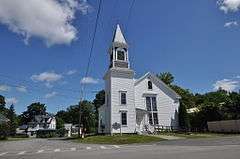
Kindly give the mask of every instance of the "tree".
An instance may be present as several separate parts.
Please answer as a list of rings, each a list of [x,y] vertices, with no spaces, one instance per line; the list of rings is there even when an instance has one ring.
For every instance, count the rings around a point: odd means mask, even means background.
[[[96,110],[105,103],[105,92],[106,91],[102,90],[97,93],[93,102],[94,105]]]
[[[7,123],[4,123],[0,124],[0,140],[4,140],[7,139],[9,132],[9,124]]]
[[[56,118],[60,118],[61,119],[66,123],[72,123],[74,122],[70,121],[70,118],[69,113],[65,112],[67,111],[61,110],[57,112],[56,117]]]
[[[9,118],[9,135],[14,136],[16,134],[17,122],[17,116],[15,112],[14,105],[12,104],[9,109],[7,115],[8,120]]]
[[[5,107],[6,103],[5,101],[5,97],[1,95],[0,96],[0,113],[6,116],[7,114],[8,109]]]
[[[229,98],[231,99],[227,101],[223,109],[224,113],[224,119],[229,120],[236,120],[240,119],[240,94],[235,92],[233,92],[229,94]]]
[[[32,121],[36,115],[45,115],[47,114],[46,109],[46,108],[45,104],[42,104],[39,102],[35,103],[33,103],[27,107],[27,110],[20,115],[20,120],[21,124],[27,124],[27,123]]]
[[[174,76],[169,72],[163,72],[159,74],[157,74],[157,77],[162,80],[165,84],[170,85],[174,82]]]
[[[58,117],[56,117],[56,129],[59,129],[64,128],[64,120]]]
[[[190,92],[190,90],[182,88],[176,85],[171,85],[170,87],[178,94],[181,96],[181,103],[184,104],[184,105],[186,108],[187,109],[191,108],[196,107],[195,101],[195,97],[193,93]]]
[[[68,107],[66,111],[62,110],[58,112],[57,111],[56,117],[63,119],[64,123],[67,123],[78,124],[79,120],[79,104],[81,107],[81,123],[83,126],[83,127],[87,129],[87,132],[92,132],[95,130],[96,126],[95,124],[96,120],[96,113],[95,108],[92,102],[88,101],[84,100],[86,101],[83,101],[77,105],[73,105]]]
[[[6,105],[5,98],[5,97],[1,95],[0,96],[0,111],[5,108],[5,103]]]
[[[92,132],[96,131],[96,126],[95,124],[96,118],[94,106],[91,102],[85,100],[80,103],[79,103],[81,107],[81,123],[83,124],[83,128],[86,128],[87,130],[87,132]]]
[[[179,125],[181,129],[188,130],[190,127],[190,123],[189,118],[185,105],[182,103],[181,102],[179,109]]]
[[[95,113],[96,111],[95,115],[96,119],[95,124],[97,128],[98,126],[98,112],[99,114],[98,110],[104,103],[105,105],[105,92],[106,91],[102,90],[97,93],[93,102],[95,109]]]

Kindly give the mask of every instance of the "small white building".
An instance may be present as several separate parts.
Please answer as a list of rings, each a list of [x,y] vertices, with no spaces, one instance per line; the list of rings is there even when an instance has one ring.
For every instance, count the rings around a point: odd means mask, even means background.
[[[135,73],[130,67],[128,47],[129,47],[123,35],[119,25],[117,25],[114,35],[112,43],[109,50],[110,58],[110,66],[104,77],[105,83],[105,104],[99,108],[99,133],[120,133],[120,131],[123,133],[142,133],[150,131],[154,131],[154,127],[161,126],[170,127],[176,129],[178,128],[178,117],[179,99],[182,98],[153,74],[147,73],[139,79],[134,78]]]

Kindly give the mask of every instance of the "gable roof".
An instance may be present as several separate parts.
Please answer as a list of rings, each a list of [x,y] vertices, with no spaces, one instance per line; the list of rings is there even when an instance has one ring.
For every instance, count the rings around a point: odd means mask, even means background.
[[[149,72],[147,73],[143,76],[137,80],[135,82],[135,86],[139,84],[142,81],[147,78],[148,78],[159,88],[165,93],[173,98],[181,99],[181,96],[176,93],[173,89],[168,86],[155,75]]]

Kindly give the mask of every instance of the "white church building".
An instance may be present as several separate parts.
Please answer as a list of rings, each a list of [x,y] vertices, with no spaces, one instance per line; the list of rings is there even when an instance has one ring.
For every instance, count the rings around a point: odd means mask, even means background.
[[[176,129],[178,128],[178,117],[179,99],[182,98],[153,74],[148,72],[145,75],[138,79],[134,79],[135,72],[130,67],[130,62],[128,56],[129,55],[128,48],[129,47],[123,35],[119,25],[117,25],[109,52],[110,56],[110,66],[104,77],[105,83],[105,104],[99,108],[99,133],[105,133],[109,134],[118,133],[137,133],[142,134],[150,131],[153,132],[156,127],[170,127]]]

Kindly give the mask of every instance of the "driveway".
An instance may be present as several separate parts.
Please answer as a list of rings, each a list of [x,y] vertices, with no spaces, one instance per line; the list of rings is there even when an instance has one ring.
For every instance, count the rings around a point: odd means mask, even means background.
[[[123,145],[118,146],[116,145],[105,145],[83,144],[76,143],[69,141],[57,140],[39,139],[35,139],[19,141],[4,142],[0,142],[0,158],[7,159],[73,159],[77,159],[81,158],[88,159],[144,159],[208,159],[239,159],[240,153],[240,137],[237,136],[233,137],[216,138],[200,139],[191,139],[179,140],[163,141],[158,143],[152,144]]]

